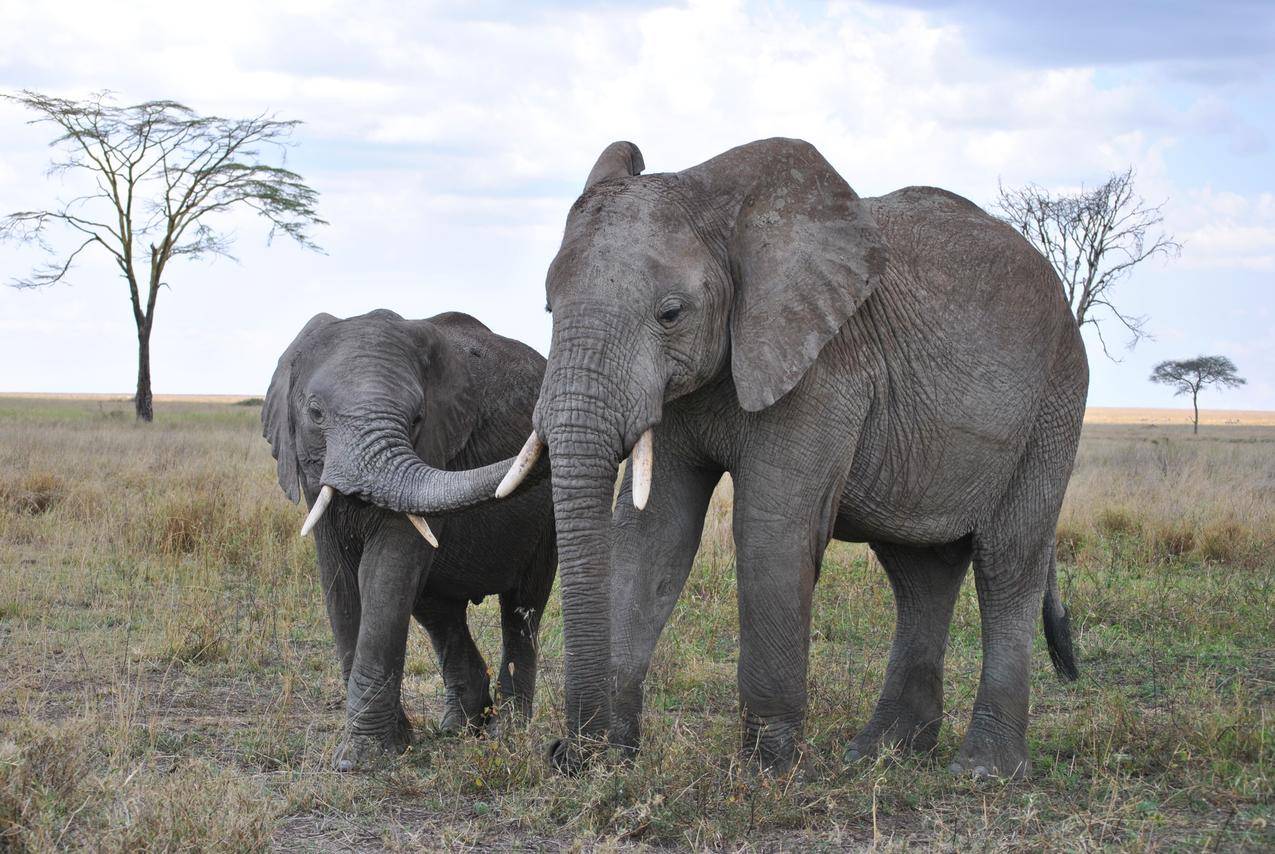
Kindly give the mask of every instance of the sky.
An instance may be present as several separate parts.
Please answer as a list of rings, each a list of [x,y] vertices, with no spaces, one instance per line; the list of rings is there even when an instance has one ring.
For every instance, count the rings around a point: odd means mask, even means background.
[[[320,192],[322,255],[276,238],[248,211],[220,221],[235,237],[235,261],[175,262],[160,293],[152,345],[155,392],[261,395],[282,349],[317,311],[347,316],[384,306],[417,318],[459,309],[546,352],[550,329],[542,285],[570,206],[598,153],[613,139],[638,143],[649,171],[678,171],[749,140],[779,135],[807,139],[866,197],[921,183],[945,187],[988,207],[1000,183],[1072,191],[1133,165],[1140,196],[1164,206],[1165,228],[1184,245],[1179,259],[1147,262],[1115,292],[1123,310],[1148,317],[1153,338],[1128,351],[1109,325],[1113,361],[1090,335],[1091,406],[1183,406],[1146,377],[1158,360],[1217,353],[1232,357],[1249,384],[1236,391],[1205,393],[1203,406],[1275,410],[1275,3],[1241,0],[1032,3],[967,0],[801,3],[688,0],[681,2],[301,2],[135,3],[127,16],[104,2],[0,2],[0,92],[30,89],[75,99],[106,88],[122,103],[173,98],[201,112],[241,117],[266,112],[301,121],[286,162]],[[125,286],[103,257],[84,254],[65,284],[33,292],[0,286],[0,391],[132,392],[136,374],[136,338]],[[48,206],[74,189],[47,171],[51,133],[14,104],[0,101],[0,213]],[[36,259],[29,248],[0,244],[0,282],[24,275]]]

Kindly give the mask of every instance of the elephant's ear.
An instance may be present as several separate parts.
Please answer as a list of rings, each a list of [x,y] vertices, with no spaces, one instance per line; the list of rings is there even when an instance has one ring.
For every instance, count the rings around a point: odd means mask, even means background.
[[[645,166],[642,154],[634,143],[626,141],[616,141],[607,146],[596,161],[587,178],[584,189],[587,190],[598,182],[619,177],[631,177],[641,174]]]
[[[469,361],[474,358],[467,347],[451,340],[446,330],[429,321],[413,321],[420,344],[424,373],[421,426],[415,445],[416,452],[426,463],[438,468],[447,468],[459,455],[468,442],[478,419],[480,397]]]
[[[311,318],[279,359],[265,398],[262,411],[263,435],[270,444],[272,453],[277,462],[278,483],[290,501],[296,503],[300,498],[299,463],[297,456],[292,418],[292,373],[293,363],[304,346],[305,339],[316,330],[338,319],[323,312]]]
[[[886,245],[870,212],[847,183],[812,145],[798,140],[772,139],[741,146],[697,168],[715,169],[743,190],[728,248],[735,285],[731,322],[732,368],[739,403],[747,411],[763,410],[788,393],[809,369],[825,345],[878,286],[886,268]]]

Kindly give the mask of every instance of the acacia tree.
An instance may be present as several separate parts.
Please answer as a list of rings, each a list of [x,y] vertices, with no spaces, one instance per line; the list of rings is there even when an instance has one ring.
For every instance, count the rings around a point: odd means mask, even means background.
[[[1131,336],[1128,347],[1149,336],[1145,316],[1134,316],[1116,307],[1114,289],[1138,264],[1155,256],[1177,257],[1182,246],[1161,230],[1163,205],[1148,205],[1135,193],[1133,167],[1111,175],[1102,185],[1091,191],[1055,195],[1035,184],[1012,190],[1001,185],[995,207],[1000,217],[1021,232],[1048,260],[1059,277],[1066,300],[1071,307],[1078,326],[1093,325],[1104,351],[1110,357],[1102,330],[1102,320],[1115,318]]]
[[[1193,359],[1163,361],[1156,365],[1149,379],[1153,382],[1167,385],[1175,389],[1175,396],[1188,393],[1192,395],[1194,415],[1193,433],[1198,434],[1199,411],[1198,406],[1198,393],[1208,386],[1234,388],[1245,384],[1246,380],[1238,376],[1236,367],[1230,359],[1223,356],[1199,356]]]
[[[326,223],[316,214],[318,194],[284,166],[290,136],[298,121],[281,121],[265,115],[242,119],[201,116],[180,103],[164,100],[117,107],[106,92],[78,102],[25,90],[17,94],[0,95],[37,113],[31,124],[54,124],[58,134],[49,145],[58,152],[48,173],[81,175],[85,192],[46,210],[17,211],[0,220],[0,238],[36,243],[52,260],[10,284],[17,288],[39,288],[65,281],[76,259],[86,250],[106,252],[127,283],[138,337],[138,369],[135,405],[137,419],[150,422],[153,416],[150,370],[150,340],[157,298],[171,260],[230,254],[231,234],[217,227],[218,215],[235,208],[249,208],[270,222],[270,240],[280,231],[307,249],[319,249],[310,236],[311,227]],[[77,241],[74,245],[58,247],[49,239],[54,228]]]

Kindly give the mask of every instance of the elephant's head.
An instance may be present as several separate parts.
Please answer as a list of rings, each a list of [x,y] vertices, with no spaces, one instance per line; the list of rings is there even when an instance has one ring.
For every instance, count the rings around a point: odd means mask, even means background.
[[[382,310],[343,320],[322,313],[311,319],[280,359],[266,397],[262,415],[264,431],[276,459],[279,484],[294,503],[305,487],[316,499],[303,533],[316,523],[334,494],[356,497],[389,510],[411,514],[412,521],[432,543],[432,535],[420,514],[446,514],[489,500],[509,465],[508,461],[467,472],[445,471],[468,440],[478,411],[466,358],[446,341],[436,325],[427,320],[405,320],[393,312]]]
[[[631,142],[615,142],[601,154],[568,218],[564,238],[547,276],[548,309],[553,315],[552,345],[529,448],[546,441],[551,454],[568,666],[566,689],[568,721],[576,734],[601,735],[609,724],[609,535],[613,486],[620,459],[634,452],[634,502],[641,508],[650,489],[658,500],[659,482],[650,483],[653,426],[661,421],[664,404],[729,375],[742,409],[756,412],[777,402],[799,382],[823,348],[875,288],[885,270],[885,247],[872,216],[849,186],[811,145],[797,140],[771,139],[741,146],[683,172],[642,176],[643,156]]]

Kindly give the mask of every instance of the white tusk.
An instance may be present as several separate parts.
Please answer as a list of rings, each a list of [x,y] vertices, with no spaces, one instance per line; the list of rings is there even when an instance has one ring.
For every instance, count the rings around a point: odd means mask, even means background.
[[[504,498],[513,492],[525,478],[534,466],[545,446],[543,442],[533,430],[514,462],[509,471],[499,485],[495,493],[495,498]]]
[[[431,544],[436,550],[439,546],[438,540],[430,528],[426,520],[422,517],[412,514],[406,514],[408,519],[425,540]]]
[[[632,497],[634,506],[641,511],[646,505],[650,494],[653,465],[653,428],[648,428],[639,439],[632,451],[630,457],[630,464],[633,470],[632,477]]]
[[[336,492],[330,485],[324,485],[321,489],[317,498],[302,526],[299,536],[306,537],[322,517]]]

